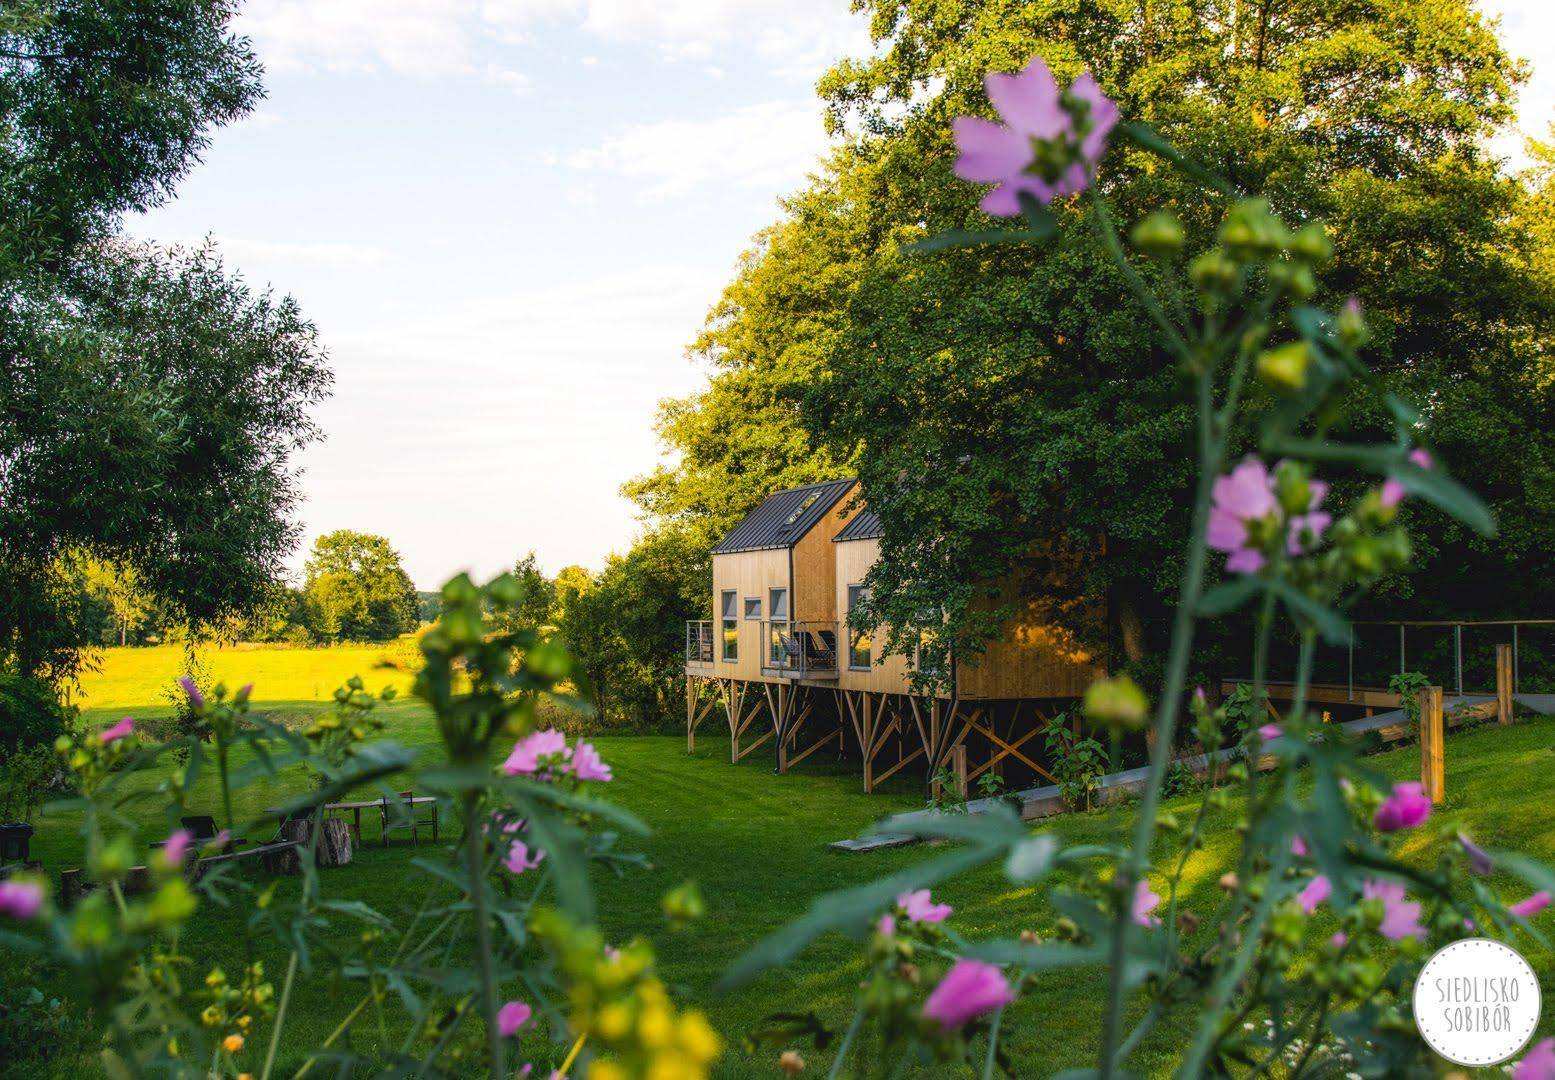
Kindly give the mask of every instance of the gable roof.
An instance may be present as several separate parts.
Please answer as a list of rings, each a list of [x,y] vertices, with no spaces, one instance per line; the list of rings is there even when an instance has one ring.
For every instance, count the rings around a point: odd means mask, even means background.
[[[847,478],[779,491],[769,496],[743,519],[738,526],[713,549],[713,554],[720,554],[791,547],[828,513],[836,503],[854,487],[855,479]]]
[[[860,510],[833,538],[833,542],[841,542],[866,539],[875,539],[883,536],[883,530],[877,516],[866,507]]]

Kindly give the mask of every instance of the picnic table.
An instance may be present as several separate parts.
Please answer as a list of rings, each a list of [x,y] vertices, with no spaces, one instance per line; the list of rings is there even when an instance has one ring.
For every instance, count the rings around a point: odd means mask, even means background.
[[[396,802],[414,815],[416,805],[431,805],[435,834],[437,814],[437,797],[428,795],[409,798],[402,797],[396,800],[381,798],[369,800],[352,800],[326,803],[320,808],[327,814],[333,812],[349,812],[352,816],[352,828],[358,843],[361,843],[361,816],[363,810],[377,809],[383,812]],[[268,807],[265,812],[279,815],[286,812],[282,807]],[[383,832],[383,844],[387,847],[388,831],[386,827]],[[383,821],[387,824],[386,812]]]

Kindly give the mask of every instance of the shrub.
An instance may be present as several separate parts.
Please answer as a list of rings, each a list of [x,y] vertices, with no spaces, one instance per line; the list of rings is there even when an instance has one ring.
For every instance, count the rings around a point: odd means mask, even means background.
[[[52,687],[45,681],[32,677],[0,673],[0,744],[10,748],[21,746],[51,745],[57,737],[68,732],[73,725],[77,710],[60,703]]]
[[[56,754],[51,746],[35,745],[0,751],[0,823],[30,822],[47,795],[61,784]]]

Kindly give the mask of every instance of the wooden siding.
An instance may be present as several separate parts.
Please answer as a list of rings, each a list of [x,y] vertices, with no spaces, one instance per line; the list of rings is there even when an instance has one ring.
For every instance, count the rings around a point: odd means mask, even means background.
[[[957,692],[963,699],[1006,699],[1080,696],[1091,682],[1107,674],[1103,659],[1069,627],[1087,621],[1100,624],[1098,607],[1081,603],[1060,605],[1041,595],[1029,600],[1006,625],[1001,637],[988,643],[983,653],[972,662],[960,662],[957,666]],[[981,602],[991,607],[1018,601],[1019,593],[1010,580]]]
[[[873,635],[871,655],[872,665],[869,671],[853,671],[848,668],[849,631],[844,624],[847,616],[847,589],[849,585],[861,584],[867,571],[879,557],[880,543],[879,539],[861,539],[834,543],[835,555],[835,608],[839,625],[839,646],[840,650],[838,688],[846,690],[891,693],[903,693],[909,689],[908,678],[909,667],[907,659],[899,654],[882,659],[883,632],[878,631]]]
[[[800,622],[838,622],[843,610],[837,604],[836,581],[836,548],[844,545],[834,544],[833,539],[856,511],[853,501],[857,488],[856,483],[844,497],[837,502],[818,523],[796,542],[793,548],[793,572],[795,580],[795,592],[793,598],[793,619]]]
[[[698,668],[713,677],[762,681],[761,660],[765,643],[761,640],[762,621],[769,619],[769,591],[773,588],[789,588],[791,607],[794,595],[790,579],[789,554],[788,549],[770,549],[717,555],[713,557],[714,662],[710,670],[705,664]],[[734,663],[722,659],[721,593],[732,589],[737,594],[738,658]],[[761,620],[749,620],[744,617],[744,602],[747,597],[759,597],[761,602]]]

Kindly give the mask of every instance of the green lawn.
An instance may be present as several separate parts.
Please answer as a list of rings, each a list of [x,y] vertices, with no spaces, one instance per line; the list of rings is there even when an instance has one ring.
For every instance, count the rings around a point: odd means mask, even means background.
[[[652,866],[599,881],[603,926],[613,940],[646,931],[658,950],[661,972],[686,1000],[706,1008],[731,1045],[716,1074],[725,1077],[778,1076],[771,1052],[749,1057],[739,1048],[740,1036],[768,1011],[813,1009],[831,1024],[843,1023],[861,965],[855,946],[839,938],[822,940],[795,966],[728,997],[712,997],[711,986],[735,955],[801,911],[814,894],[870,879],[933,853],[924,845],[859,855],[833,852],[826,843],[858,832],[883,815],[919,805],[911,781],[883,794],[863,796],[854,773],[823,752],[784,777],[773,774],[769,755],[733,767],[713,724],[707,724],[694,756],[686,756],[683,736],[603,737],[596,741],[618,777],[608,794],[651,826],[653,835],[638,846]],[[1467,827],[1486,845],[1515,847],[1555,862],[1555,831],[1548,810],[1555,759],[1555,720],[1540,718],[1507,730],[1485,729],[1452,736],[1447,753],[1449,803],[1432,823]],[[1004,1030],[1023,1075],[1042,1075],[1091,1061],[1104,985],[1102,973],[1089,970],[1048,975],[1040,991],[1023,1000]],[[315,708],[311,684],[332,685],[374,654],[369,650],[224,653],[212,669],[233,684],[254,670],[258,708],[281,715],[305,715]],[[1055,916],[1032,889],[1011,887],[996,867],[964,875],[936,892],[957,907],[954,924],[969,936],[1049,930]],[[408,866],[413,848],[398,839],[388,850],[369,843],[352,866],[323,873],[327,895],[364,900],[388,912],[413,908],[428,880]],[[176,657],[109,654],[101,676],[87,681],[87,704],[93,722],[138,710],[137,700],[159,705],[158,680],[176,670]],[[295,1066],[303,1049],[321,1041],[356,1000],[357,993],[314,978],[299,985],[282,1057]],[[232,965],[239,915],[206,908],[186,941],[197,970],[216,962]],[[1234,836],[1224,829],[1191,861],[1186,905],[1208,911],[1234,849]],[[709,917],[679,935],[665,930],[658,906],[663,891],[690,878],[701,883]],[[1113,841],[1129,827],[1130,807],[1059,819],[1050,825],[1074,840]],[[388,706],[389,734],[406,745],[429,747],[434,740],[427,712],[413,701]],[[69,821],[43,820],[33,848],[52,870],[79,861]],[[1164,1025],[1136,1061],[1150,1072],[1161,1072],[1191,1016]],[[1418,768],[1418,751],[1410,748],[1379,756],[1372,763],[1402,779]],[[239,814],[274,801],[277,790],[257,788],[244,792]],[[556,1063],[560,1049],[536,1043],[524,1049],[540,1061]],[[364,1025],[355,1048],[377,1050],[377,1025]],[[279,947],[261,952],[276,979],[285,964]],[[1551,971],[1551,955],[1530,950],[1536,970]],[[78,1058],[58,1065],[58,1074],[74,1074]],[[371,687],[387,676],[364,672]],[[390,1042],[402,1036],[388,1017]],[[156,814],[147,810],[148,831],[155,831]],[[1523,892],[1508,880],[1507,893]]]

